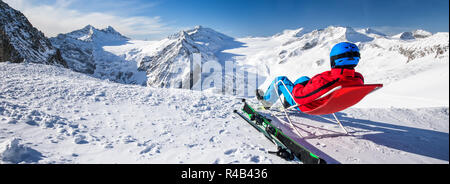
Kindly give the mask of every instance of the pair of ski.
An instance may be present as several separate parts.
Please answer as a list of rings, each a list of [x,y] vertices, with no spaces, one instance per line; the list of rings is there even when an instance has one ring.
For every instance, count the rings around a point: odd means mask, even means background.
[[[289,137],[271,123],[271,120],[267,118],[260,114],[256,111],[243,99],[242,101],[244,105],[241,113],[237,110],[233,111],[237,114],[257,130],[265,135],[265,137],[278,146],[278,151],[268,153],[275,154],[289,161],[294,160],[298,160],[305,164],[326,164],[326,161],[314,154],[303,146]]]

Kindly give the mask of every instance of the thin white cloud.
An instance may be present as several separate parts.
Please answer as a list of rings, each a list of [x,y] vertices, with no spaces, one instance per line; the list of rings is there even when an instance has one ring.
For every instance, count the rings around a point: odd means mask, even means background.
[[[174,29],[163,23],[160,17],[133,16],[129,17],[115,15],[114,13],[92,12],[83,12],[69,8],[73,1],[74,0],[57,0],[52,4],[43,4],[37,5],[31,0],[3,0],[12,7],[22,12],[34,26],[43,32],[47,37],[53,37],[60,33],[65,33],[82,28],[89,24],[99,28],[104,28],[110,25],[123,34],[129,37],[139,39],[148,38],[159,39],[173,32]]]

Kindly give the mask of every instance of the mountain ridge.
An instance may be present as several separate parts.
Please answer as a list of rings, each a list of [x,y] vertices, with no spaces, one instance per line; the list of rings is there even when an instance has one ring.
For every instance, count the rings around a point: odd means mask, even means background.
[[[125,56],[124,60],[135,62],[138,71],[145,72],[147,77],[145,85],[157,87],[192,88],[197,85],[204,85],[195,80],[193,74],[205,73],[205,69],[192,65],[194,54],[199,54],[202,63],[209,61],[217,61],[222,68],[225,61],[230,60],[241,66],[249,62],[238,59],[243,57],[252,60],[262,53],[269,54],[266,58],[272,60],[276,58],[277,62],[266,63],[261,60],[264,65],[279,67],[293,59],[300,57],[307,59],[304,66],[308,68],[313,67],[311,71],[317,71],[313,68],[322,68],[326,70],[323,64],[328,60],[327,55],[332,46],[338,42],[349,41],[357,43],[362,53],[373,52],[368,55],[384,55],[395,54],[404,57],[405,64],[430,55],[439,57],[448,55],[448,42],[441,41],[448,37],[448,33],[439,33],[407,40],[390,37],[369,28],[356,30],[350,27],[335,26],[309,31],[303,28],[288,30],[270,37],[260,38],[233,38],[211,29],[201,26],[197,26],[192,29],[183,30],[159,41],[147,42],[141,41],[144,47],[138,45],[132,40],[124,39],[124,47],[119,44],[110,47],[120,50],[112,53],[117,56]],[[259,47],[248,46],[247,42],[262,39],[271,47]],[[233,53],[234,50],[244,49],[261,48],[255,53]],[[253,62],[249,65],[256,66],[262,64]],[[145,51],[148,46],[152,47],[151,52]],[[417,31],[423,34],[427,31]],[[131,47],[125,50],[119,48]],[[277,54],[270,54],[276,50]],[[265,75],[263,71],[258,73]]]
[[[57,38],[63,36],[71,37],[73,39],[90,42],[98,42],[103,43],[107,42],[120,41],[124,41],[129,40],[131,39],[125,36],[124,36],[113,28],[113,27],[109,26],[103,29],[98,29],[91,25],[88,25],[84,27],[84,28],[67,33],[63,34],[58,34]]]
[[[59,50],[54,48],[50,42],[41,31],[35,28],[21,12],[14,9],[2,1],[0,1],[0,62],[4,62],[8,61],[17,63],[24,62],[28,62],[50,64],[67,67],[66,61],[62,58]]]
[[[144,84],[145,77],[142,76],[142,72],[139,72],[135,63],[128,62],[123,58],[107,51],[103,48],[106,46],[110,46],[123,45],[128,43],[130,39],[122,35],[110,26],[103,29],[98,29],[91,25],[88,25],[83,28],[64,34],[60,34],[56,37],[50,38],[51,43],[57,48],[61,50],[62,56],[64,59],[68,61],[68,65],[72,70],[94,76],[101,79],[105,79],[119,83],[145,85]]]
[[[364,62],[360,64],[363,71],[371,72],[367,66],[375,67],[377,63],[384,63],[378,65],[389,66],[380,69],[392,72],[394,68],[426,58],[430,60],[448,58],[448,33],[437,33],[433,34],[424,30],[415,30],[394,36],[390,36],[371,28],[355,29],[351,27],[339,26],[331,26],[321,29],[300,28],[291,30],[285,30],[280,33],[268,37],[234,38],[207,27],[197,26],[191,29],[182,30],[159,41],[143,41],[133,40],[123,35],[110,26],[99,30],[90,24],[83,28],[48,39],[39,31],[33,28],[38,36],[34,38],[40,45],[27,45],[38,49],[41,55],[34,57],[34,50],[27,59],[33,62],[50,64],[55,63],[66,66],[75,71],[91,75],[98,78],[126,84],[134,84],[157,87],[168,87],[193,89],[195,86],[204,86],[204,78],[219,76],[224,81],[227,76],[233,76],[233,83],[226,86],[237,86],[237,81],[247,81],[245,72],[264,76],[254,84],[259,87],[263,81],[276,75],[299,73],[308,75],[329,69],[327,64],[329,51],[334,44],[345,41],[354,42],[360,47]],[[4,12],[8,15],[15,12],[24,24],[30,24],[24,15],[12,9]],[[228,72],[223,69],[227,60],[233,63],[233,73]],[[34,40],[23,35],[16,40]],[[6,49],[9,53],[14,52],[28,52],[31,50],[21,51]],[[19,31],[2,31],[2,35],[14,33]],[[201,60],[193,64],[195,58]],[[2,44],[10,41],[3,39]],[[7,7],[6,3],[2,3],[2,7]],[[212,70],[221,68],[221,72]],[[390,64],[385,60],[393,60]],[[381,81],[390,82],[389,80],[382,79]],[[1,54],[7,53],[3,49]],[[7,48],[13,48],[5,44]],[[261,70],[257,67],[266,68]],[[395,77],[400,78],[403,74]],[[12,36],[2,36],[8,38]],[[21,55],[17,53],[11,55]],[[206,68],[202,65],[206,63]]]

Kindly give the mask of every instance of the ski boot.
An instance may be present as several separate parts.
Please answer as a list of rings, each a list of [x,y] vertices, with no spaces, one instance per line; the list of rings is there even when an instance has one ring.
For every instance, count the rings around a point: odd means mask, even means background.
[[[273,104],[265,100],[264,99],[264,92],[262,90],[258,89],[256,91],[256,96],[258,100],[259,101],[260,101],[263,106],[263,108],[267,110],[270,109],[270,108]]]

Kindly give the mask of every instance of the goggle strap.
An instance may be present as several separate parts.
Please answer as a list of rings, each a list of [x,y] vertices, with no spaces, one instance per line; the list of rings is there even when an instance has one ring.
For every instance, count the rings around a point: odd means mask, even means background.
[[[360,53],[358,52],[347,52],[342,54],[341,54],[330,57],[331,62],[334,63],[335,60],[343,58],[354,57],[360,57]]]

